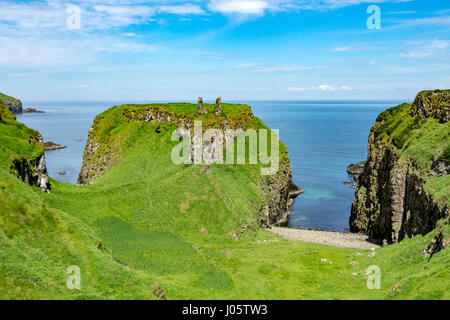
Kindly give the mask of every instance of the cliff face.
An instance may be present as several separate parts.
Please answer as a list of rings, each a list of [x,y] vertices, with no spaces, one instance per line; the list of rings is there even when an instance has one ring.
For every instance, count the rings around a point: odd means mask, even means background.
[[[352,231],[366,233],[373,237],[380,243],[392,243],[400,241],[405,237],[431,231],[435,228],[437,221],[448,216],[449,199],[450,195],[448,161],[445,155],[449,147],[449,109],[450,95],[448,91],[421,92],[413,104],[406,104],[387,110],[380,115],[369,136],[368,159],[358,180],[358,186],[351,211],[350,224]]]
[[[265,195],[266,201],[261,210],[261,219],[260,224],[263,226],[268,227],[272,225],[280,225],[282,226],[287,224],[289,215],[291,213],[289,209],[295,198],[303,192],[303,189],[294,184],[292,178],[292,173],[289,159],[286,159],[284,162],[280,163],[280,168],[277,174],[273,176],[265,176],[261,178],[261,187]]]
[[[19,178],[23,181],[29,184],[34,186],[38,186],[42,191],[46,192],[50,192],[50,186],[47,168],[46,167],[45,156],[43,152],[37,156],[29,158],[25,157],[17,158],[13,160],[10,168],[13,173]],[[37,143],[42,144],[43,142],[42,138],[39,133]]]
[[[184,113],[174,112],[162,105],[150,105],[148,106],[122,106],[121,116],[116,125],[121,122],[136,126],[145,123],[155,126],[155,132],[176,128],[179,136],[190,136],[195,141],[194,125],[195,121],[202,121],[202,152],[203,166],[207,167],[211,164],[217,163],[217,156],[214,152],[217,146],[218,140],[205,134],[207,130],[211,128],[218,129],[222,135],[224,144],[232,142],[247,129],[252,128],[253,123],[261,123],[251,112],[249,106],[244,106],[237,112],[230,112],[222,115],[214,112],[206,113]],[[302,192],[301,188],[296,187],[292,181],[292,173],[289,159],[287,155],[280,158],[280,168],[276,175],[260,177],[260,186],[264,193],[266,201],[261,205],[260,215],[260,225],[265,226],[276,224],[286,224],[289,213],[289,206],[293,203],[293,199]],[[78,181],[79,184],[88,184],[104,174],[118,163],[122,157],[132,146],[126,148],[116,143],[113,138],[100,138],[101,134],[99,132],[105,120],[102,115],[97,117],[89,131],[89,135],[84,155],[82,167]],[[191,145],[191,160],[194,160],[195,152]]]

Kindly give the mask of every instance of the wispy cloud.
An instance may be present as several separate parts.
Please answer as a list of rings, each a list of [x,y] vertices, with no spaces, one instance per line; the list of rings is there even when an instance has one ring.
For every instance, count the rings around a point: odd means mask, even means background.
[[[433,40],[419,41],[409,41],[405,43],[411,48],[408,52],[400,52],[399,57],[404,58],[421,58],[419,59],[434,57],[439,55],[443,53],[446,49],[450,47],[450,40],[443,40],[431,39]]]
[[[254,72],[258,72],[262,73],[269,72],[296,72],[316,69],[323,68],[326,66],[310,65],[281,65],[277,66],[273,66],[259,67],[251,71]]]
[[[289,91],[296,92],[315,91],[336,91],[340,90],[345,91],[350,91],[351,89],[350,87],[346,86],[335,87],[330,85],[324,84],[321,85],[304,88],[305,87],[290,87],[286,89]]]

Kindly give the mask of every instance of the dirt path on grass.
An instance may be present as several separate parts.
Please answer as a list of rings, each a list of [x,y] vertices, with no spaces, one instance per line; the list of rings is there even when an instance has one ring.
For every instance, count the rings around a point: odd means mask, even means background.
[[[309,242],[341,247],[347,248],[366,249],[377,248],[379,246],[368,241],[369,237],[366,235],[352,233],[334,232],[317,231],[288,228],[273,227],[266,230],[292,241],[305,242]]]

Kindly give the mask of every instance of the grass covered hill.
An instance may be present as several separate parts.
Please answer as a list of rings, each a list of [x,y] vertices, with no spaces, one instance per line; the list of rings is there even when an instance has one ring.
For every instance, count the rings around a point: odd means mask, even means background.
[[[260,227],[261,204],[270,200],[261,185],[260,165],[211,165],[206,171],[204,165],[174,165],[170,159],[171,151],[177,142],[170,141],[174,123],[143,120],[139,115],[150,106],[116,106],[98,116],[90,132],[90,139],[98,143],[97,151],[84,161],[104,166],[99,176],[89,184],[80,186],[65,184],[50,179],[51,191],[47,193],[22,181],[11,169],[11,160],[18,155],[31,158],[35,148],[28,145],[31,137],[35,132],[16,122],[7,109],[0,122],[0,290],[0,298],[9,299],[320,299],[387,299],[424,298],[449,299],[448,248],[425,258],[422,252],[439,233],[448,242],[450,231],[448,221],[441,221],[436,230],[388,247],[377,249],[374,256],[370,251],[339,248],[316,244],[291,242],[266,231]],[[221,123],[225,119],[257,128],[265,126],[251,114],[249,106],[223,105],[222,116],[219,120],[211,115],[198,115],[194,105],[174,104],[160,106],[165,111],[183,117]],[[369,265],[378,265],[381,270],[381,289],[368,290],[365,273]],[[69,290],[66,286],[67,266],[79,265],[81,273],[81,290]]]
[[[0,91],[0,103],[2,102],[8,107],[11,112],[16,113],[21,113],[22,111],[22,103],[20,100],[2,93]]]

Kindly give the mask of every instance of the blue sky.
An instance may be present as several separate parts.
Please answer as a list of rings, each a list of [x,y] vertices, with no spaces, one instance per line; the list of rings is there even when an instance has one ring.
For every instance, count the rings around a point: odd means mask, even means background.
[[[262,0],[132,1],[128,0],[38,1],[17,1],[1,0],[0,5],[0,91],[27,100],[111,100],[134,101],[169,100],[195,100],[199,95],[211,100],[220,94],[224,100],[273,99],[400,99],[412,100],[419,90],[450,87],[450,1],[400,0],[395,1],[327,0]],[[381,29],[367,29],[367,8],[375,3],[381,9]],[[68,28],[67,20],[72,16],[66,9],[71,4],[80,7],[80,29]]]

